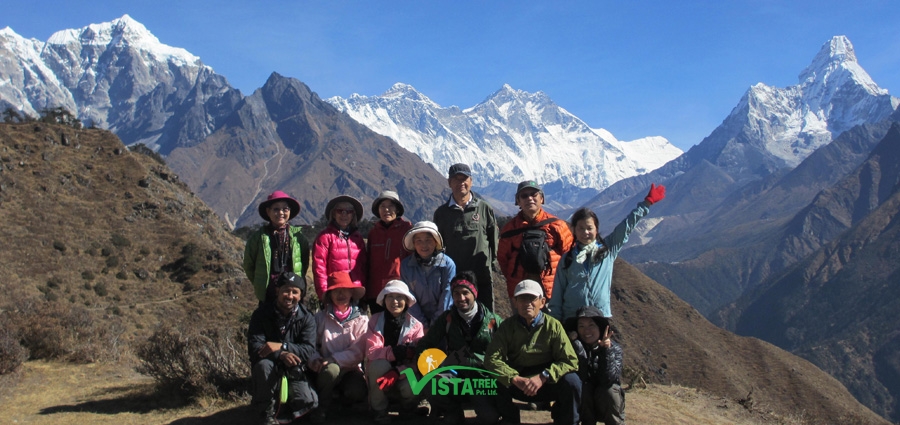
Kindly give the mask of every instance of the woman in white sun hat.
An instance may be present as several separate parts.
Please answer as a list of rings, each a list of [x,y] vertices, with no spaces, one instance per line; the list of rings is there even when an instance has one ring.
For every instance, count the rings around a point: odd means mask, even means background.
[[[400,373],[415,364],[415,346],[424,334],[423,325],[409,313],[409,309],[416,305],[416,298],[409,290],[406,284],[399,280],[390,280],[377,296],[376,302],[385,309],[371,316],[366,337],[366,372],[369,391],[369,402],[376,415],[374,419],[376,424],[388,424],[391,420],[387,411],[390,395],[399,395],[401,416],[415,411],[418,401],[413,393],[409,382]]]
[[[456,274],[456,266],[452,259],[444,254],[443,240],[435,224],[429,221],[419,221],[404,235],[403,244],[405,249],[413,253],[401,262],[400,279],[407,283],[411,291],[416,297],[418,302],[410,307],[410,313],[424,324],[425,329],[429,328],[435,319],[452,306],[452,300],[450,289],[450,281]]]

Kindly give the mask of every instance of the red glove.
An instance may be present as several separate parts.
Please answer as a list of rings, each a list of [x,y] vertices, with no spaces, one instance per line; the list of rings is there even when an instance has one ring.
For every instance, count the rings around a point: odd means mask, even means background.
[[[648,194],[645,198],[645,201],[652,205],[653,204],[665,198],[665,187],[662,185],[657,186],[652,183]]]
[[[396,382],[400,377],[398,372],[396,369],[392,369],[377,379],[376,381],[381,391],[386,391],[390,389]]]

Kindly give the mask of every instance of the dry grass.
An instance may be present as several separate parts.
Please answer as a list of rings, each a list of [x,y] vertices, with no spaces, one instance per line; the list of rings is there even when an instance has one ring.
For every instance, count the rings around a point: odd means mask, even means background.
[[[4,423],[53,424],[241,424],[253,421],[253,416],[246,408],[246,400],[228,401],[203,399],[188,405],[184,401],[154,393],[154,380],[133,371],[133,365],[122,362],[79,365],[57,362],[32,361],[25,363],[18,372],[0,378],[0,416]],[[639,424],[701,425],[730,424],[740,425],[767,424],[804,425],[808,423],[797,418],[782,418],[756,410],[748,410],[737,401],[709,395],[701,391],[684,387],[652,385],[636,388],[627,393],[627,418],[630,423]],[[551,422],[548,411],[523,411],[523,423],[546,424]],[[353,425],[369,423],[369,418],[360,411],[336,419],[333,423]],[[474,412],[469,411],[467,416],[472,417]]]

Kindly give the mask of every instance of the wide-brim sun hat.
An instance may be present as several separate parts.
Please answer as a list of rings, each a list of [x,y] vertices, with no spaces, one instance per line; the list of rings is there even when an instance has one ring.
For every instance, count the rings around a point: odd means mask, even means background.
[[[279,201],[284,201],[288,204],[291,211],[289,218],[289,220],[294,218],[300,212],[300,205],[298,201],[283,191],[275,191],[267,197],[267,199],[259,204],[258,209],[259,214],[263,219],[265,221],[270,221],[267,211],[268,207],[272,204]]]
[[[363,212],[363,208],[361,202],[355,198],[347,195],[340,195],[330,200],[326,206],[325,213],[325,218],[326,222],[330,222],[332,219],[332,211],[337,204],[344,202],[350,203],[353,207],[356,217],[358,223],[362,220]]]
[[[411,252],[415,251],[413,240],[414,236],[419,233],[430,233],[436,242],[436,251],[442,251],[444,246],[442,238],[435,223],[428,221],[420,221],[413,225],[413,227],[403,236],[403,245],[406,250]]]
[[[397,217],[402,217],[404,213],[404,206],[400,201],[397,192],[389,190],[384,190],[373,202],[371,208],[372,213],[376,217],[380,217],[379,210],[379,206],[383,200],[391,200],[397,207]]]
[[[417,301],[414,295],[410,292],[406,283],[397,279],[387,282],[384,288],[378,295],[376,299],[376,303],[384,308],[384,299],[387,294],[401,294],[407,296],[407,308],[415,305]]]
[[[330,302],[329,292],[335,289],[340,289],[344,288],[352,290],[351,298],[355,301],[357,301],[365,296],[366,288],[359,284],[352,281],[352,280],[348,272],[331,272],[327,278],[327,287],[325,293],[323,294],[324,302]]]

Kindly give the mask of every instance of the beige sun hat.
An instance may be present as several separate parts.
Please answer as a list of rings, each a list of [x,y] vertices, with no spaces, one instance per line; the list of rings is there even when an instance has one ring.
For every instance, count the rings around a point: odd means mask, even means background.
[[[430,233],[436,241],[436,251],[443,251],[443,241],[436,224],[430,221],[419,221],[403,236],[403,245],[406,250],[411,252],[415,250],[413,239],[417,233]]]
[[[387,294],[401,294],[406,296],[408,300],[407,303],[407,308],[415,305],[417,301],[414,295],[410,291],[406,283],[400,280],[395,279],[388,282],[376,298],[376,303],[384,308],[384,299]]]

